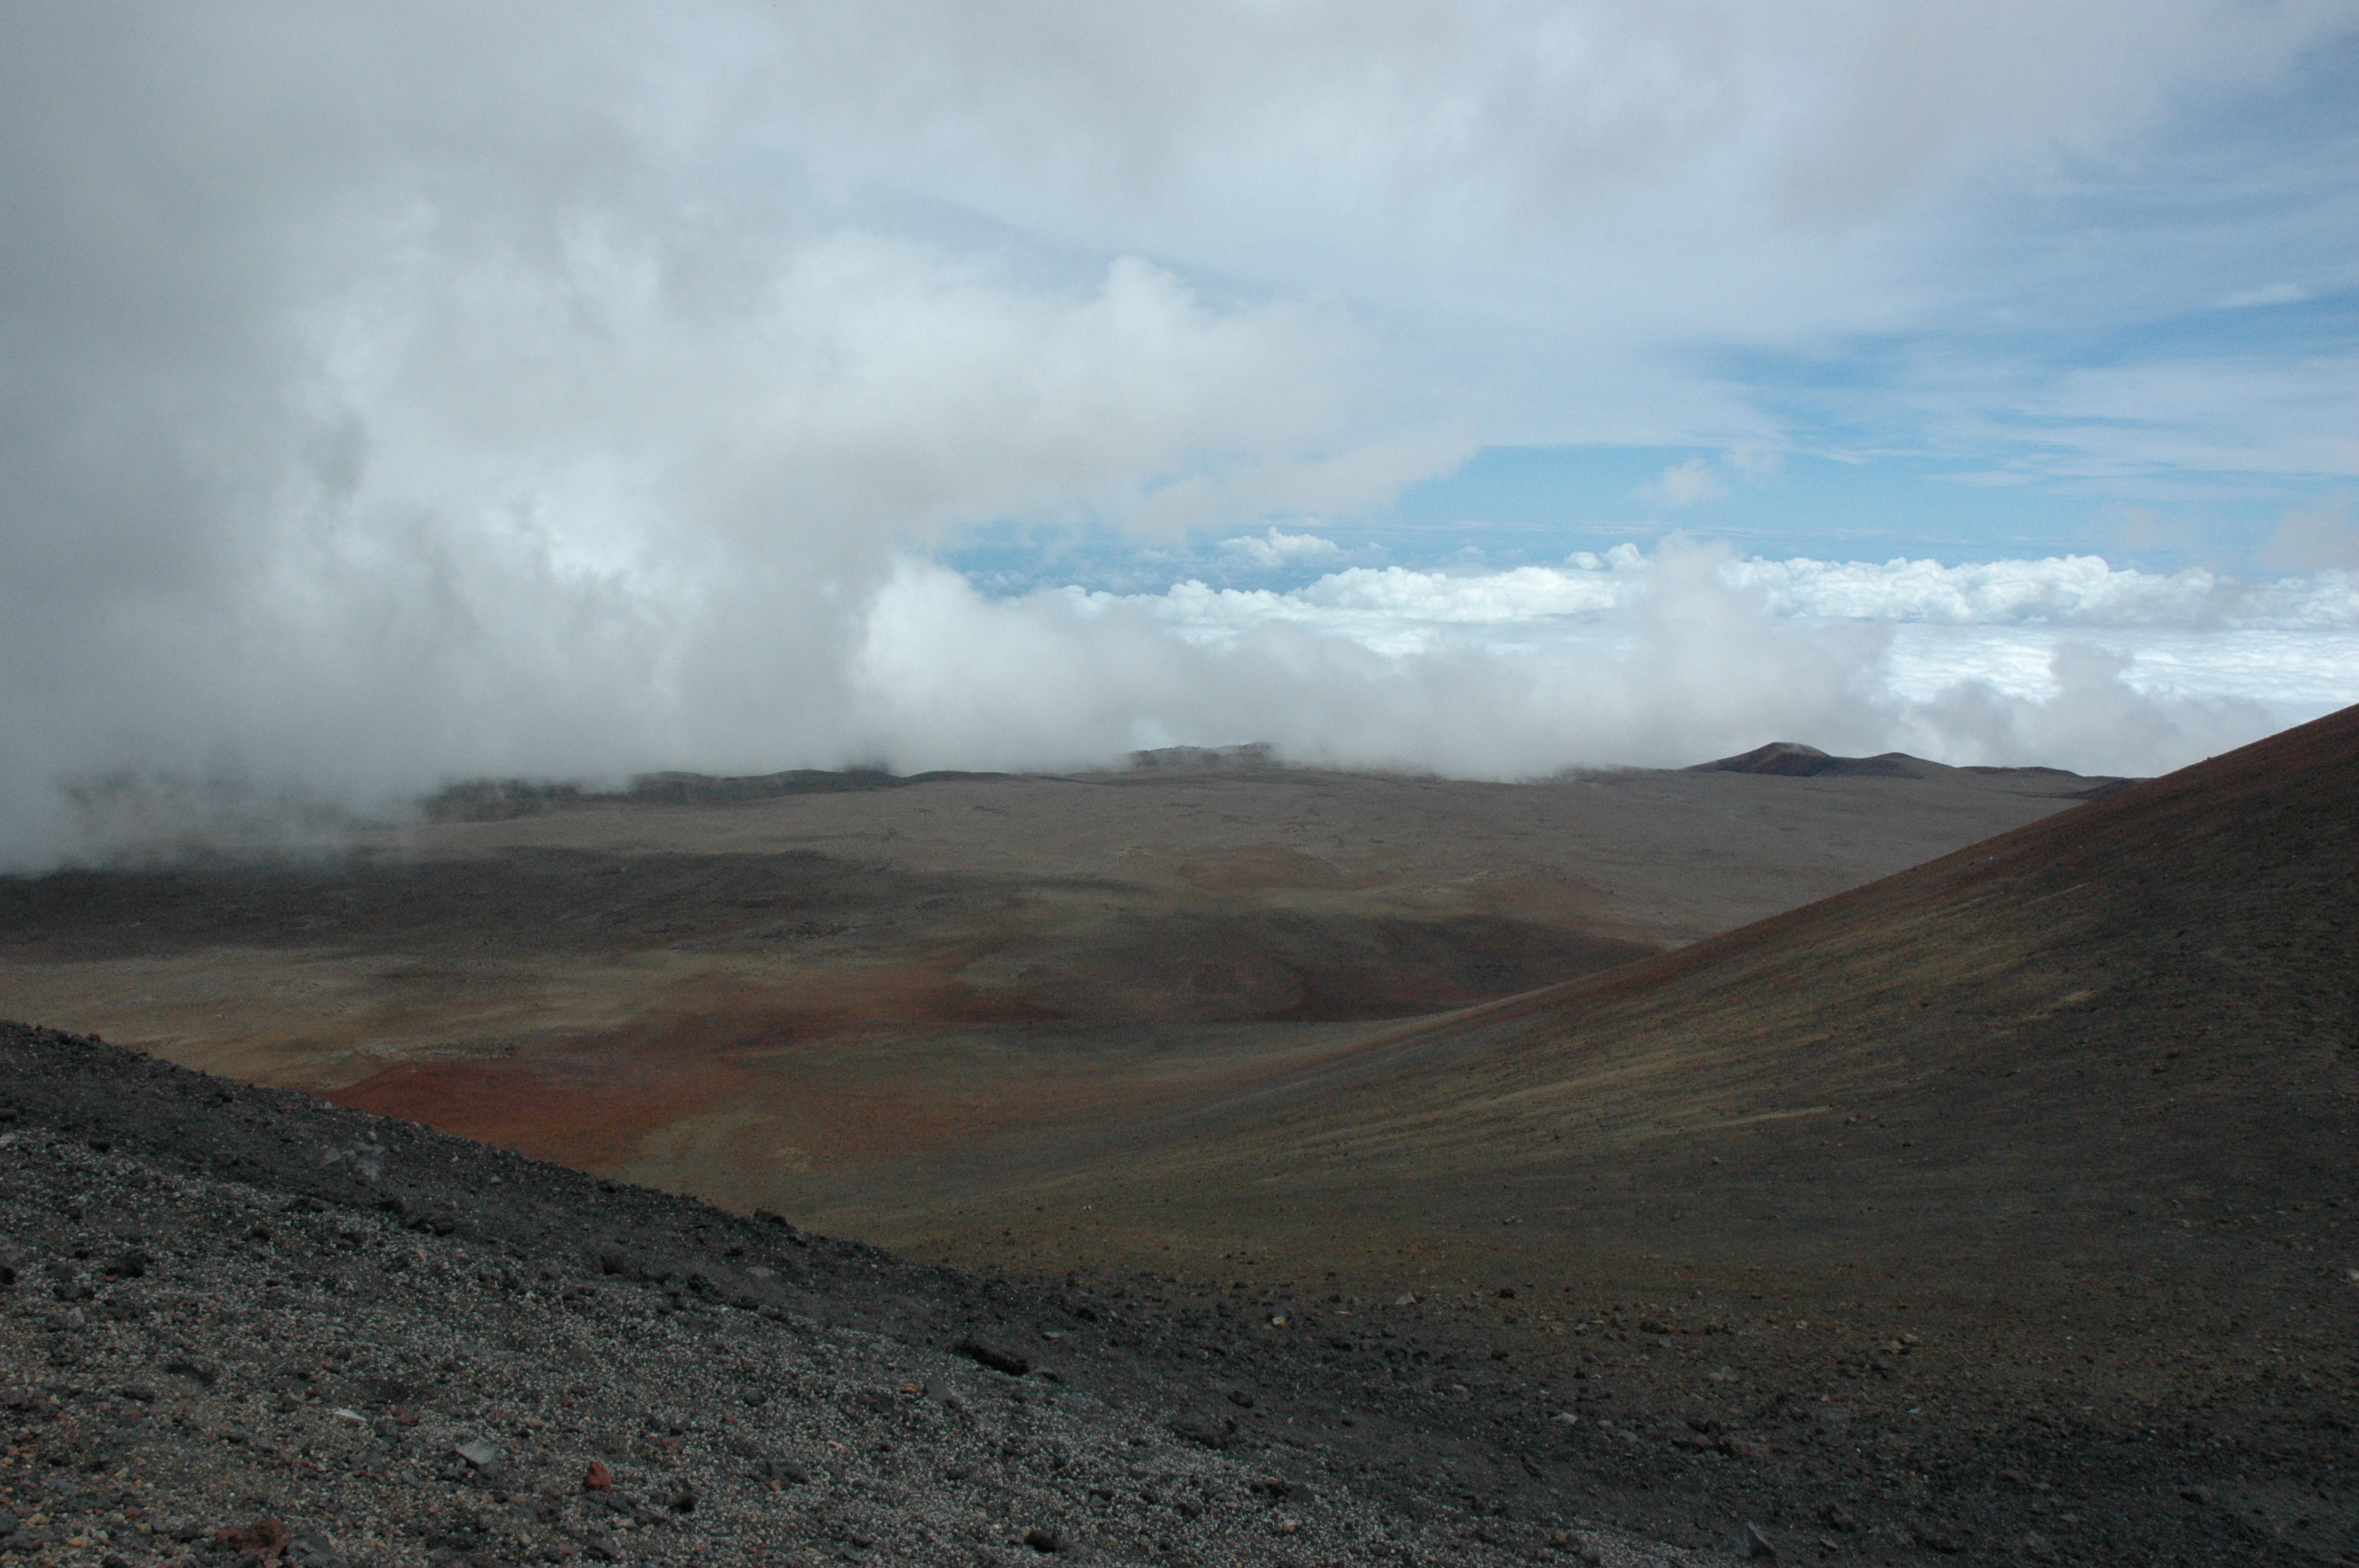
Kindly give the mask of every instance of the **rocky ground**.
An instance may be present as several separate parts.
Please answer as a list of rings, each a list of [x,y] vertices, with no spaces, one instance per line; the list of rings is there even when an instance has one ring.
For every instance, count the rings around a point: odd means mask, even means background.
[[[282,1091],[255,1090],[52,1031],[0,1031],[0,1554],[41,1563],[244,1565],[559,1562],[801,1563],[834,1561],[1298,1563],[1712,1561],[1567,1515],[1546,1487],[1477,1488],[1395,1431],[1375,1445],[1334,1441],[1259,1410],[1256,1387],[1334,1381],[1310,1341],[1239,1360],[1212,1314],[1151,1329],[1136,1292],[1103,1282],[1025,1290],[592,1177]],[[1496,1447],[1549,1459],[1566,1402],[1533,1388],[1510,1414],[1487,1405],[1470,1429],[1507,1414]],[[1421,1368],[1440,1347],[1386,1334]]]
[[[821,1237],[849,1208],[737,1213],[552,1164],[282,1087],[253,1087],[58,1032],[0,1025],[0,1552],[104,1568],[546,1561],[1316,1563],[1593,1561],[2346,1565],[2359,1561],[2359,1045],[2356,709],[1808,908],[1593,979],[1374,1035],[1151,1117],[1105,1115],[1092,1134],[925,1161],[937,1192],[872,1193],[865,1246]]]
[[[1831,1368],[1791,1367],[1793,1390],[1708,1413],[1672,1396],[1748,1329],[1679,1313],[1554,1304],[1593,1349],[1540,1363],[1501,1329],[1501,1305],[1214,1294],[1212,1281],[1102,1276],[1027,1284],[922,1264],[275,1090],[254,1089],[72,1036],[10,1025],[0,1033],[0,1553],[36,1563],[231,1567],[568,1561],[689,1563],[1110,1562],[1190,1563],[1885,1562],[2341,1562],[2349,1550],[2322,1514],[2314,1551],[2236,1519],[2249,1500],[2299,1514],[2334,1478],[2305,1471],[2303,1437],[2288,1431],[2271,1451],[2183,1423],[2124,1437],[2047,1411],[2016,1424],[1910,1419],[1906,1339],[1856,1368],[1857,1398],[1810,1391]]]

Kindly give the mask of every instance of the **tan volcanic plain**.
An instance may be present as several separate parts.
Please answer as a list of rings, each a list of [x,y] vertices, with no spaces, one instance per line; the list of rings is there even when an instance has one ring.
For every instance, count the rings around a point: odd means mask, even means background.
[[[1511,785],[1277,768],[1246,759],[1070,777],[977,777],[713,806],[601,800],[540,815],[370,830],[337,862],[71,873],[0,881],[0,1013],[102,1034],[193,1066],[316,1091],[580,1166],[736,1204],[806,1210],[884,1170],[907,1172],[1062,1130],[1108,1130],[1224,1094],[1365,1039],[1386,1021],[1508,995],[1640,957],[1832,892],[2069,806],[2089,781],[2041,772],[1981,773],[1913,763],[1910,776],[1809,778],[1632,771]]]

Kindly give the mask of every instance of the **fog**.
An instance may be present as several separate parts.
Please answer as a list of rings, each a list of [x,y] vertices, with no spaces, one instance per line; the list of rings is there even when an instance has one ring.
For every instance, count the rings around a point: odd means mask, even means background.
[[[1686,762],[1773,738],[2144,772],[2263,731],[2292,715],[2231,697],[2142,689],[2103,638],[2054,653],[2049,692],[1969,676],[1912,695],[1890,624],[1797,611],[1711,551],[1679,546],[1648,557],[1644,583],[1516,638],[1383,631],[1281,612],[1210,633],[1170,607],[1077,592],[991,600],[933,556],[972,524],[1076,524],[1158,540],[1223,532],[1315,569],[1316,517],[1374,506],[1491,439],[1724,437],[1758,419],[1657,347],[1705,330],[1780,340],[1894,319],[1909,203],[1988,159],[2136,133],[2178,92],[2264,80],[2335,22],[2333,7],[2278,6],[2228,26],[2207,5],[2001,7],[1965,48],[1911,11],[1808,10],[1790,38],[1727,6],[1668,27],[1647,7],[1147,7],[403,5],[17,6],[0,25],[0,860],[27,868],[146,841],[316,837],[456,778],[823,766],[1066,768],[1152,744],[1267,740],[1299,759],[1510,777],[1580,763]],[[1478,299],[1587,348],[1575,389],[1525,401],[1525,371],[1449,328]],[[1724,241],[1752,259],[1734,274],[1695,259]],[[2301,565],[2335,560],[2332,518]]]

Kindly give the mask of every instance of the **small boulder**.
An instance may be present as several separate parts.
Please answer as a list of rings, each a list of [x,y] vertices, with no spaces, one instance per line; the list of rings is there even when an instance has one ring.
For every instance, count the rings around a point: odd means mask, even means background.
[[[1024,1377],[1032,1370],[1032,1362],[1027,1357],[1003,1346],[984,1340],[971,1335],[962,1339],[951,1348],[988,1368],[1013,1377]]]
[[[284,1556],[290,1568],[348,1568],[348,1561],[327,1534],[315,1530],[307,1530],[294,1533],[285,1550]]]
[[[502,1467],[503,1455],[496,1446],[481,1438],[469,1438],[453,1444],[451,1451],[478,1475],[488,1478],[498,1474]]]
[[[1210,1449],[1224,1449],[1233,1441],[1238,1426],[1234,1421],[1184,1413],[1169,1422],[1169,1429],[1175,1436]]]

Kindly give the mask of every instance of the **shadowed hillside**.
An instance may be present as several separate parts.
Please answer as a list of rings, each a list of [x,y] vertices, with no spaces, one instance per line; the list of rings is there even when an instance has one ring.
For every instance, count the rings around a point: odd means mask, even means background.
[[[1864,887],[1635,966],[1396,1032],[1240,1098],[1125,1133],[1154,1143],[1122,1167],[1205,1184],[1204,1224],[1312,1227],[1518,1258],[1556,1257],[1581,1272],[1705,1269],[1734,1280],[1755,1266],[1876,1272],[1984,1295],[1991,1268],[2062,1281],[2125,1256],[2248,1278],[2250,1228],[2302,1202],[2295,1229],[2321,1228],[2352,1189],[2359,1051],[2354,1027],[2354,822],[2359,822],[2359,708]],[[2267,1273],[2344,1285],[2340,1266],[2272,1245]]]
[[[1763,1400],[1789,1395],[1994,1432],[2022,1422],[2093,1422],[2125,1443],[2158,1430],[2227,1444],[2256,1468],[2348,1465],[2359,1313],[2359,709],[2351,710],[1864,887],[1638,965],[1403,1030],[1114,1139],[1004,1150],[1000,1161],[847,1182],[813,1210],[827,1223],[948,1257],[1095,1258],[1120,1263],[1252,1255],[1255,1279],[1328,1277],[1373,1296],[1410,1290],[1548,1346],[1610,1336],[1599,1303],[1647,1303],[1662,1332],[1625,1397],[1759,1423]],[[2338,1541],[2359,1522],[2346,1478],[2313,1510],[2251,1498],[2282,1542]]]

